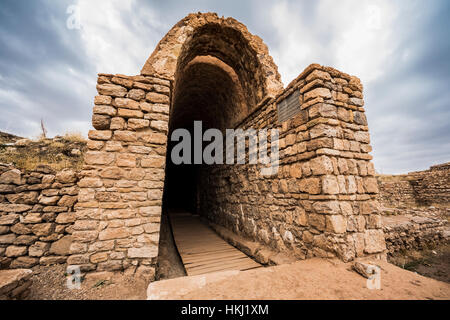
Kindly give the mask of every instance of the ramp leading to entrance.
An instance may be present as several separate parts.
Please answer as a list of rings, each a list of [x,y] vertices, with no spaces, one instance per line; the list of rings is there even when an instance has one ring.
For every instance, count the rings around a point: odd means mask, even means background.
[[[222,271],[237,270],[241,271],[258,268],[262,266],[234,247],[221,238],[212,230],[200,220],[199,216],[193,215],[187,212],[171,212],[169,215],[176,246],[180,255],[188,276],[198,275]]]

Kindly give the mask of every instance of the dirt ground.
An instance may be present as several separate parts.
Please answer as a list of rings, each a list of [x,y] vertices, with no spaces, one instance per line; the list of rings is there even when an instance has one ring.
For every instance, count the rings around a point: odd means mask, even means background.
[[[442,246],[433,250],[410,252],[390,258],[390,263],[379,261],[373,262],[381,267],[381,290],[369,290],[366,285],[367,280],[351,269],[351,263],[345,264],[339,261],[318,259],[311,259],[290,264],[241,272],[222,281],[208,284],[201,289],[187,290],[183,288],[184,294],[180,296],[180,286],[176,282],[187,278],[177,279],[186,275],[185,271],[173,242],[168,221],[163,217],[159,260],[160,264],[157,270],[157,279],[169,281],[167,291],[175,290],[170,295],[170,299],[314,299],[450,299],[450,245]],[[148,280],[135,276],[120,274],[92,279],[88,278],[83,281],[80,289],[67,289],[66,265],[40,266],[34,268],[33,282],[28,300],[91,300],[122,299],[131,300],[147,298]]]
[[[66,265],[56,265],[52,266],[40,266],[33,268],[34,274],[32,279],[33,281],[30,294],[27,299],[32,300],[122,300],[141,300],[147,298],[146,293],[149,281],[142,278],[120,274],[111,277],[107,275],[103,278],[98,276],[96,279],[87,279],[82,282],[80,289],[68,289],[67,285],[66,270]],[[163,216],[161,231],[159,262],[156,277],[161,280],[182,277],[186,275],[185,271],[174,244],[167,218]]]
[[[111,278],[107,277],[103,279],[87,280],[83,281],[80,289],[68,289],[67,285],[66,270],[66,265],[56,265],[52,266],[40,266],[34,269],[33,282],[30,294],[26,300],[141,300],[146,299],[146,290],[150,281],[141,278],[128,276],[121,274],[116,275]]]
[[[174,299],[226,299],[238,299],[242,300],[253,299],[259,300],[272,299],[278,300],[291,299],[335,299],[339,300],[370,299],[381,299],[386,300],[399,299],[446,300],[450,299],[450,284],[428,278],[395,266],[389,263],[377,260],[371,262],[381,267],[381,286],[379,290],[367,288],[367,280],[351,269],[351,263],[346,263],[315,258],[288,265],[284,265],[241,272],[216,282],[205,282],[205,278],[200,275],[191,291],[186,288],[180,290],[176,283],[184,278],[168,280],[163,286],[159,286],[158,290],[166,293],[165,298]]]
[[[341,262],[318,259],[310,259],[292,264],[258,269],[242,272],[225,280],[209,284],[202,288],[191,291],[182,295],[172,294],[170,299],[312,299],[450,299],[450,284],[431,279],[395,266],[386,262],[379,261],[373,262],[381,267],[381,290],[369,290],[366,285],[367,280],[352,270],[350,264],[345,264]],[[103,300],[110,299],[117,300],[122,299],[131,300],[147,298],[146,291],[149,283],[145,279],[118,274],[109,279],[87,279],[82,282],[81,289],[68,289],[66,285],[65,265],[39,267],[34,270],[33,283],[28,299],[35,300]],[[181,279],[172,279],[166,281],[178,281]],[[180,292],[179,288],[174,292]]]
[[[411,251],[388,258],[390,262],[400,267],[410,271],[416,272],[421,275],[441,281],[450,283],[450,245],[443,245],[431,250],[417,251]]]

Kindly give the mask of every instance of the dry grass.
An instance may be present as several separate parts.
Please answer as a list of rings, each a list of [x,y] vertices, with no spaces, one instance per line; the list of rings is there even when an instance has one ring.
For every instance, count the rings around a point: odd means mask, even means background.
[[[35,169],[37,165],[41,164],[48,165],[56,170],[60,170],[66,168],[80,169],[83,163],[83,153],[86,147],[86,141],[81,134],[75,133],[68,133],[63,137],[57,140],[40,138],[33,140],[23,146],[7,146],[0,144],[0,162],[5,163],[11,163],[18,168],[26,170],[31,170]],[[71,152],[74,148],[81,151],[81,155],[72,155]]]
[[[69,132],[71,133],[67,133],[64,135],[64,139],[67,141],[74,142],[86,143],[86,138],[79,132]]]

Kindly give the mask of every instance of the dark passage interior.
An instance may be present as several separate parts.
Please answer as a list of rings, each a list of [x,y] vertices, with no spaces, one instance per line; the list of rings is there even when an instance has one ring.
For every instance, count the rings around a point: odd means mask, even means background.
[[[198,176],[204,164],[194,164],[194,139],[202,139],[194,135],[194,121],[201,121],[202,132],[212,128],[218,129],[224,132],[228,128],[232,128],[235,121],[239,118],[243,105],[242,93],[239,89],[238,80],[231,70],[221,61],[212,57],[198,57],[188,64],[184,71],[176,80],[175,90],[170,122],[169,140],[166,166],[166,177],[164,199],[164,206],[166,210],[175,209],[183,209],[192,213],[199,213],[199,181]],[[185,129],[190,132],[191,140],[190,163],[174,164],[171,158],[173,148],[179,141],[170,141],[173,131],[181,128]],[[204,147],[210,142],[203,142]]]
[[[163,210],[162,231],[167,229],[170,235],[160,235],[172,244],[172,249],[161,248],[164,241],[160,243],[160,255],[158,261],[163,266],[160,271],[161,278],[182,276],[181,272],[173,272],[171,265],[182,262],[188,275],[200,274],[220,270],[243,270],[261,266],[227,243],[206,226],[201,223],[197,215],[208,212],[207,202],[200,203],[201,196],[206,194],[201,190],[207,190],[209,182],[215,177],[207,176],[206,168],[207,164],[194,164],[194,139],[203,140],[201,136],[194,136],[194,121],[201,121],[201,135],[208,129],[218,129],[224,134],[226,129],[233,129],[252,112],[265,95],[266,79],[267,74],[263,72],[256,53],[240,32],[234,29],[211,24],[197,29],[193,36],[183,46],[178,60],[172,89],[165,179],[163,201]],[[172,151],[181,141],[171,141],[172,134],[179,129],[186,129],[190,134],[190,156],[184,164],[174,164],[172,157]],[[211,143],[206,140],[201,150]],[[164,259],[161,254],[166,254],[170,259]],[[205,201],[212,202],[216,199],[207,199]],[[198,257],[191,261],[193,256]]]

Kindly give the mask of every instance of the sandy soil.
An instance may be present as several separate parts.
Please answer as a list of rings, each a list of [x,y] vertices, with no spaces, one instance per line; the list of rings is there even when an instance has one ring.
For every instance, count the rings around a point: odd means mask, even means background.
[[[286,265],[246,271],[217,282],[207,283],[204,287],[179,295],[180,290],[174,290],[170,297],[172,299],[288,299],[420,299],[450,299],[450,285],[446,283],[424,277],[415,273],[402,269],[386,262],[375,261],[381,268],[381,290],[368,289],[366,285],[367,279],[351,270],[351,264],[315,258]],[[168,287],[177,287],[172,284],[168,283]],[[179,281],[179,278],[167,281]]]
[[[34,274],[32,278],[33,282],[28,300],[121,300],[141,300],[146,299],[146,291],[149,281],[141,278],[126,276],[122,274],[115,275],[114,277],[110,278],[83,281],[80,289],[68,289],[65,275],[66,269],[66,265],[54,265],[56,266],[40,267],[34,269]]]
[[[318,259],[311,259],[292,264],[246,271],[218,282],[208,284],[204,287],[181,295],[175,294],[171,295],[170,299],[450,299],[450,284],[427,278],[385,262],[375,261],[381,268],[381,290],[369,290],[366,286],[366,279],[350,269],[351,264],[346,264],[336,261],[330,261]],[[147,299],[146,291],[149,282],[144,279],[119,274],[108,280],[85,280],[79,290],[71,290],[66,287],[65,265],[46,267],[40,267],[36,269],[29,299],[57,300]],[[166,281],[179,281],[179,278]],[[181,292],[179,288],[173,292]],[[170,287],[176,287],[173,282]]]

